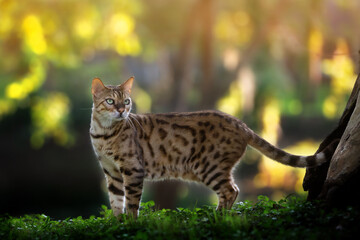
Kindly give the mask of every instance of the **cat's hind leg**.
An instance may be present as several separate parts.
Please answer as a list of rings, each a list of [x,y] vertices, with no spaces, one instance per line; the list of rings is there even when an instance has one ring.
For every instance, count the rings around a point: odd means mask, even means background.
[[[230,209],[237,197],[239,192],[238,188],[234,182],[231,175],[231,168],[227,162],[227,164],[219,165],[215,164],[213,165],[206,163],[205,165],[194,173],[199,176],[199,180],[203,183],[217,194],[219,200],[217,210],[224,208]]]
[[[224,208],[227,209],[231,209],[231,208],[235,201],[238,195],[239,191],[238,187],[237,186],[233,181],[234,180],[230,177],[221,180],[215,185],[212,188],[216,193],[218,197],[218,203],[217,210],[220,210]]]

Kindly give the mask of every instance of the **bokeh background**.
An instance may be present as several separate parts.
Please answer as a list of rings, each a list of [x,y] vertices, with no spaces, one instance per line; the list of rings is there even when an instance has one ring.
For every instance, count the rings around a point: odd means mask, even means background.
[[[0,0],[0,214],[20,215],[28,213],[41,213],[60,218],[82,215],[97,215],[102,204],[108,205],[104,177],[92,151],[88,133],[92,104],[90,88],[92,79],[99,76],[106,84],[119,84],[133,75],[136,79],[133,95],[137,113],[217,109],[239,117],[262,136],[274,144],[296,154],[311,154],[315,152],[320,141],[332,130],[343,110],[359,69],[358,65],[360,42],[360,1],[354,0],[171,0],[77,0],[30,0],[26,1]],[[277,199],[293,194],[305,195],[301,185],[305,170],[285,167],[266,158],[249,148],[233,175],[241,189],[239,200],[252,199],[261,194]],[[159,207],[191,207],[217,203],[215,194],[198,184],[173,182],[146,183],[143,201],[155,200]]]

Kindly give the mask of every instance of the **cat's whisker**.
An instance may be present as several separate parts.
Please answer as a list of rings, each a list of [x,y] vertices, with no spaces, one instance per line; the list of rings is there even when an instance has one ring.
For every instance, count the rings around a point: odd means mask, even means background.
[[[128,119],[129,118],[124,118],[124,119],[126,126],[130,126],[131,129],[132,127]]]
[[[135,116],[132,116],[134,115],[130,113],[129,116],[130,118],[131,116],[132,120],[136,120],[135,121],[139,126],[143,132],[145,132],[144,128],[142,126],[138,120],[137,120]]]
[[[134,124],[129,116],[127,119],[126,117],[126,122],[129,123],[130,127],[135,131],[137,131],[135,126],[134,125]]]

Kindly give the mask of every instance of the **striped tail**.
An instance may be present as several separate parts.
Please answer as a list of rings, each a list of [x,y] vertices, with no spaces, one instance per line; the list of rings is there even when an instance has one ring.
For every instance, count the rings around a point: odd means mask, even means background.
[[[276,147],[268,142],[264,139],[257,135],[256,133],[252,132],[252,135],[247,143],[262,153],[266,156],[280,163],[294,167],[302,167],[300,168],[309,167],[313,167],[318,166],[328,161],[331,157],[335,150],[339,142],[338,140],[333,142],[325,148],[322,152],[309,156],[304,156],[294,155],[286,152]]]

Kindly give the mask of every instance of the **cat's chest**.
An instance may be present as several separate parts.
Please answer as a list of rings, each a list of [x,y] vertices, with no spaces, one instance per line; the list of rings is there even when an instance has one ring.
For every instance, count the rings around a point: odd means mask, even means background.
[[[97,156],[101,159],[106,159],[114,162],[118,161],[126,156],[128,151],[128,146],[131,145],[130,140],[128,139],[124,141],[119,141],[118,137],[114,137],[114,138],[106,140],[102,139],[92,139],[92,142],[93,148]]]

